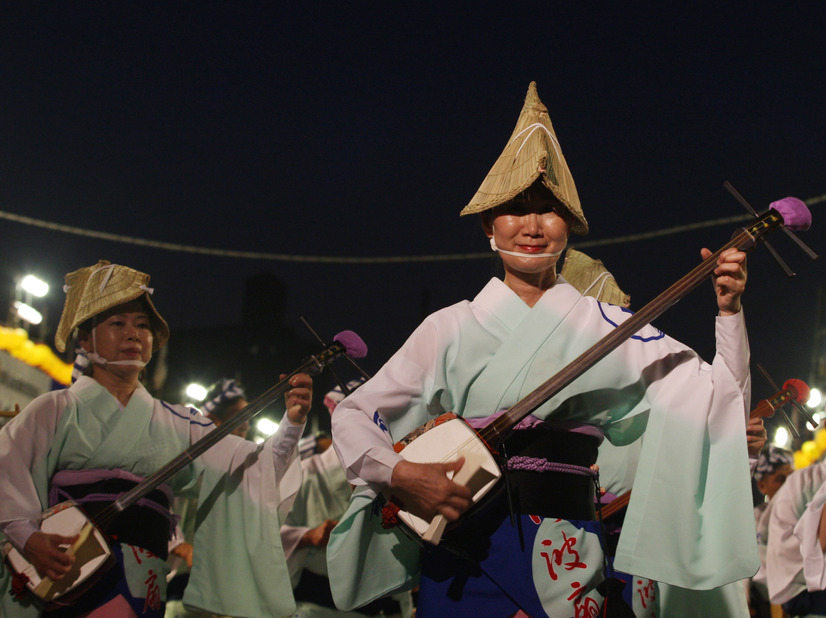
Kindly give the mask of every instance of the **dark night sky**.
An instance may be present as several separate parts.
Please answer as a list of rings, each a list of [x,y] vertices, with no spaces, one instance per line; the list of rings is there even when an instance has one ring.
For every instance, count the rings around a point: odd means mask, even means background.
[[[595,241],[745,214],[721,186],[728,179],[760,210],[786,194],[806,199],[826,195],[826,52],[826,10],[811,4],[733,8],[633,9],[623,3],[528,3],[481,11],[477,2],[416,9],[413,3],[132,3],[95,2],[4,6],[0,74],[0,210],[90,230],[199,247],[304,256],[392,258],[486,252],[479,222],[458,216],[507,141],[531,80],[536,80],[570,164]],[[239,322],[245,278],[270,271],[288,285],[286,321],[299,329],[302,314],[326,337],[346,328],[360,333],[372,350],[364,366],[374,372],[428,312],[474,295],[494,271],[492,259],[364,264],[293,262],[198,255],[77,236],[0,219],[0,285],[5,291],[22,271],[36,271],[53,285],[51,316],[60,315],[62,274],[104,258],[150,272],[157,306],[175,330]],[[779,234],[772,241],[799,275],[788,281],[763,249],[751,255],[746,305],[754,362],[762,362],[780,383],[790,377],[809,378],[818,286],[823,283],[824,261],[811,262]],[[727,224],[630,243],[582,248],[607,264],[638,309],[696,265],[701,245],[718,248],[735,228]],[[702,286],[655,324],[712,359],[714,303],[711,288]],[[800,235],[819,252],[826,249],[818,230],[824,203],[813,205],[814,228]],[[756,375],[754,398],[771,394]]]

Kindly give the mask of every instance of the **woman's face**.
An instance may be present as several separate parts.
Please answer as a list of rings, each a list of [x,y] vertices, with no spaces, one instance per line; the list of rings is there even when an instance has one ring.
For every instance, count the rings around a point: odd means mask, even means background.
[[[94,338],[87,334],[80,339],[80,343],[86,350],[95,352],[110,362],[115,361],[142,361],[145,365],[151,359],[153,344],[153,333],[148,315],[143,312],[126,311],[111,314],[96,324],[93,330]],[[126,370],[131,366],[139,372],[143,367],[136,365],[117,365],[118,369]]]
[[[494,238],[497,248],[521,254],[517,256],[500,253],[506,272],[529,275],[542,274],[550,270],[554,271],[559,256],[545,257],[535,256],[560,253],[565,249],[569,233],[569,223],[564,211],[555,200],[543,198],[534,198],[526,202],[513,201],[495,208],[488,217],[483,218],[483,223],[487,237]]]

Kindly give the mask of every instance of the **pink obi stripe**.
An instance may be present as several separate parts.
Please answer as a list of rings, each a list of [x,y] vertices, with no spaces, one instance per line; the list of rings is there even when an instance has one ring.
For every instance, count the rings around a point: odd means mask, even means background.
[[[514,427],[514,431],[531,429],[541,425],[549,429],[589,435],[596,438],[601,442],[604,437],[604,433],[597,427],[593,425],[571,421],[563,421],[543,420],[538,418],[531,414],[526,417]],[[494,414],[486,417],[468,418],[463,418],[469,425],[475,429],[481,429],[508,410],[500,410]]]
[[[90,493],[79,499],[73,498],[67,493],[66,488],[78,485],[88,485],[113,479],[129,481],[138,484],[144,481],[143,477],[121,469],[82,469],[78,470],[64,469],[55,473],[51,480],[49,496],[50,507],[71,498],[76,504],[83,504],[89,502],[113,502],[119,498],[122,493]],[[169,521],[171,533],[180,518],[162,505],[151,499],[144,497],[138,500],[134,505],[151,509],[164,516]],[[161,484],[152,491],[161,491],[167,500],[167,504],[171,505],[174,497],[171,487],[166,484]]]

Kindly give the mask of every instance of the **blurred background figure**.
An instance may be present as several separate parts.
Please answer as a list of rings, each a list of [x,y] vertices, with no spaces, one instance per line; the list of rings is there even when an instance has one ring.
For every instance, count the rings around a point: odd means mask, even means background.
[[[233,379],[223,379],[220,384],[216,384],[210,389],[205,402],[202,406],[202,411],[216,426],[220,426],[224,421],[234,416],[246,407],[248,403],[243,388]],[[245,421],[231,433],[245,439],[249,430],[249,422]]]
[[[169,562],[171,569],[167,591],[167,603],[165,618],[205,618],[215,616],[212,614],[186,610],[182,603],[183,594],[189,579],[189,573],[192,566],[194,533],[198,503],[197,499],[179,497],[174,500],[172,510],[180,518],[174,537],[170,543],[170,555]],[[201,409],[203,413],[217,427],[246,407],[247,402],[244,390],[234,379],[224,378],[210,388]],[[249,422],[245,422],[230,433],[245,439],[249,431]]]
[[[357,611],[345,612],[335,608],[327,575],[326,550],[330,533],[348,507],[352,489],[334,449],[330,448],[331,440],[325,436],[309,436],[301,442],[303,482],[292,508],[281,528],[281,536],[297,606],[296,617],[358,617],[367,615],[412,616],[412,601],[409,593],[404,594],[401,599],[391,598],[381,599]],[[341,387],[336,387],[325,395],[324,403],[331,415],[346,395]],[[362,379],[349,382],[346,386],[349,394],[363,383]]]

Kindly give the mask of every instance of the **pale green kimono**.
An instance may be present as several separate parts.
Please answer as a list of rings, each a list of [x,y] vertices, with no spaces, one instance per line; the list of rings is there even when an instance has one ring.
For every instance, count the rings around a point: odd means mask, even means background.
[[[302,485],[281,529],[281,536],[293,587],[298,584],[302,571],[306,568],[318,575],[327,576],[325,547],[297,547],[306,532],[328,520],[338,520],[348,508],[351,492],[351,487],[333,449],[327,449],[325,452],[313,455],[301,462],[303,477]]]
[[[202,474],[194,563],[184,602],[198,608],[235,616],[277,616],[292,613],[294,606],[279,535],[279,511],[282,517],[301,481],[296,449],[301,427],[283,429],[262,446],[229,435],[169,481],[176,493],[188,494]],[[94,379],[83,377],[70,388],[41,395],[0,432],[0,469],[5,471],[0,483],[0,524],[27,519],[37,525],[48,502],[49,481],[56,471],[67,469],[122,469],[140,476],[148,476],[214,428],[199,412],[153,399],[143,387],[136,390],[125,409]],[[37,611],[12,600],[8,590],[9,577],[4,568],[0,601],[3,616],[37,616]]]
[[[649,325],[610,354],[534,412],[541,419],[596,425],[615,443],[629,443],[646,431],[634,488],[634,497],[627,513],[615,564],[621,571],[688,588],[709,589],[750,576],[757,570],[745,429],[749,403],[748,348],[742,315],[717,319],[718,353],[712,365],[703,362],[693,351]],[[373,503],[378,489],[387,484],[397,457],[390,444],[435,416],[451,410],[464,417],[484,417],[511,406],[582,353],[630,315],[624,310],[582,296],[561,278],[531,309],[498,279],[492,279],[472,302],[462,302],[429,316],[374,378],[341,403],[333,416],[333,441],[352,482],[365,483],[354,495],[349,509],[333,533],[328,550],[328,569],[338,607],[348,609],[416,584],[419,568],[418,546],[396,529],[383,531]]]
[[[676,587],[662,582],[654,582],[655,615],[678,618],[719,616],[729,618],[741,617],[748,618],[749,612],[743,582],[733,582],[720,587],[707,590],[699,590]],[[642,442],[641,438],[627,446],[616,446],[606,440],[600,445],[597,463],[599,467],[600,485],[610,493],[619,496],[632,489]]]

